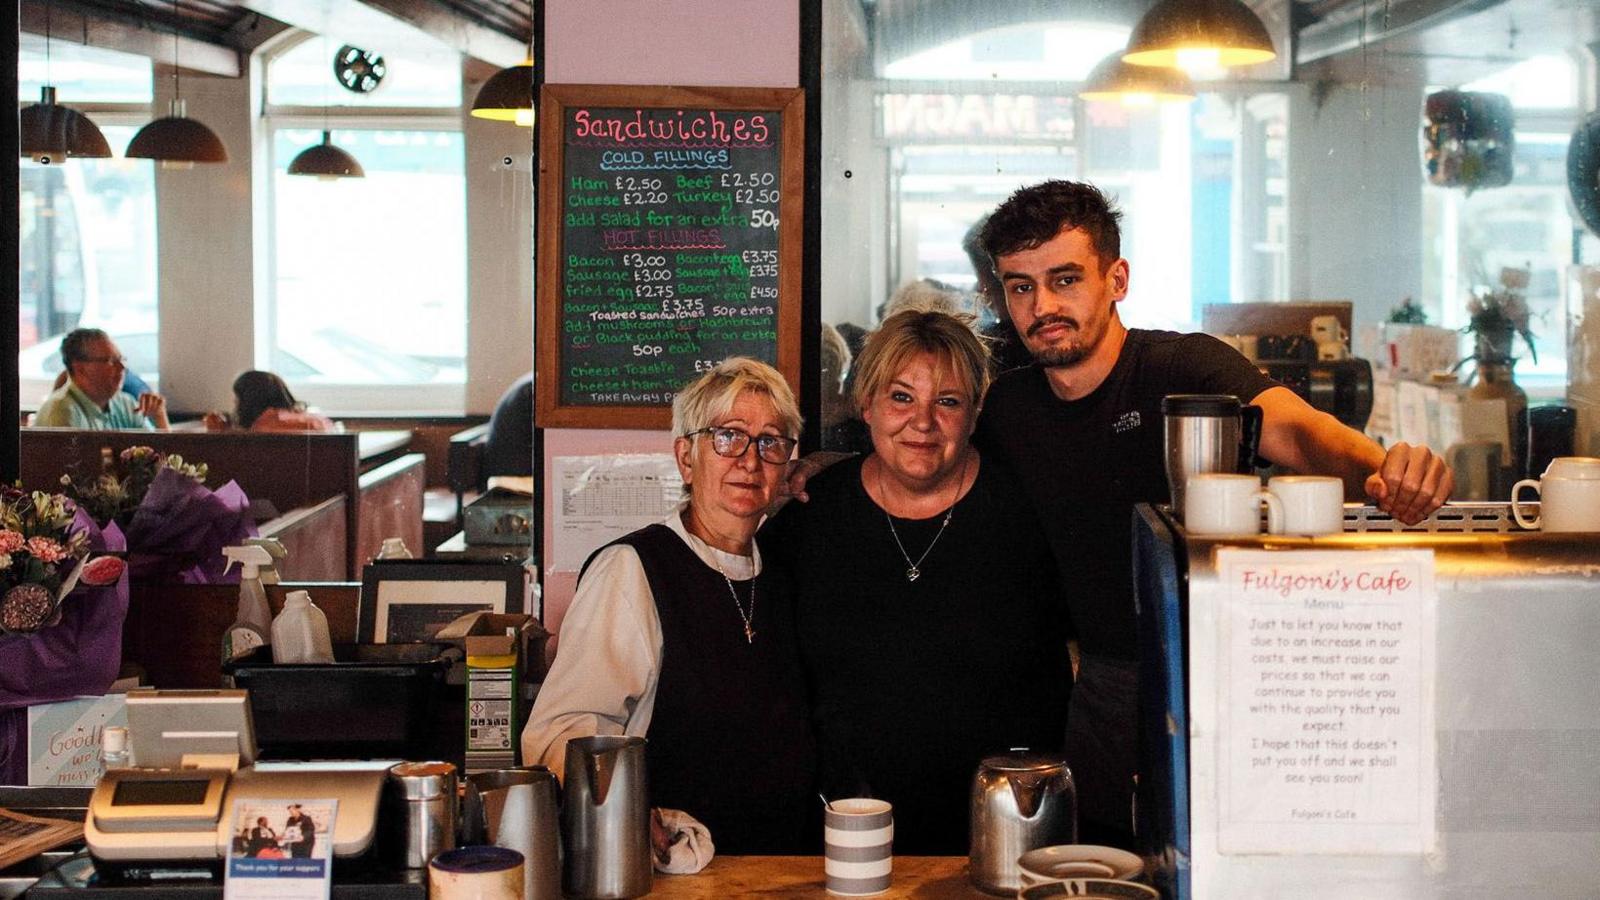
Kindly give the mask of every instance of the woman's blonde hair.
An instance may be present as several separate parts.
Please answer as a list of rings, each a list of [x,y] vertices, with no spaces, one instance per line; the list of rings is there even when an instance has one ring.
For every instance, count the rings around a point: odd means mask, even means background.
[[[853,399],[859,408],[866,409],[871,399],[915,356],[925,352],[932,353],[960,379],[974,405],[980,405],[991,380],[989,351],[983,341],[972,329],[973,317],[928,309],[907,309],[890,316],[870,335],[854,366],[855,378]]]
[[[674,437],[680,437],[709,426],[727,414],[744,391],[751,391],[768,398],[786,436],[797,439],[803,426],[803,420],[790,387],[779,372],[763,362],[747,357],[729,357],[678,391],[672,405],[672,428]]]

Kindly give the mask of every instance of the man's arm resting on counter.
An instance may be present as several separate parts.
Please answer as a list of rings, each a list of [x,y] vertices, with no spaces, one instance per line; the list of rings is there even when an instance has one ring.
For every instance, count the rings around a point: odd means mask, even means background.
[[[1288,388],[1277,386],[1264,391],[1250,401],[1263,409],[1261,456],[1300,473],[1333,475],[1344,479],[1348,494],[1363,493],[1384,510],[1409,525],[1421,521],[1446,501],[1454,487],[1454,477],[1442,459],[1426,447],[1399,443],[1386,450],[1374,441],[1327,414],[1313,408]]]

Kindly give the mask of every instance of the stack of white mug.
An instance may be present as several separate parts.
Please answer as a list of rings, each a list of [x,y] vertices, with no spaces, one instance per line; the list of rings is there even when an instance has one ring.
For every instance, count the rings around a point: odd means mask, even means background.
[[[1343,529],[1344,484],[1340,478],[1325,476],[1292,475],[1271,477],[1264,489],[1259,478],[1248,474],[1202,473],[1190,476],[1186,481],[1184,523],[1189,534],[1211,536],[1239,536],[1261,534],[1261,505],[1267,507],[1267,533],[1310,536],[1340,533]]]
[[[1513,486],[1511,509],[1517,524],[1522,528],[1547,532],[1600,532],[1600,457],[1557,457],[1551,461],[1540,479],[1524,479]],[[1530,519],[1525,518],[1519,497],[1525,487],[1534,490],[1540,497],[1540,514]]]

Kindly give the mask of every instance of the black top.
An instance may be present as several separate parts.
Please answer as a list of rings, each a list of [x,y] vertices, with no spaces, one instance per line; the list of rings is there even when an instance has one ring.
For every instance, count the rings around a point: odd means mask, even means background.
[[[792,502],[758,534],[766,561],[796,574],[798,632],[822,754],[823,785],[830,797],[873,796],[894,804],[897,854],[966,854],[970,782],[983,755],[1013,747],[1060,748],[1070,679],[1064,606],[1046,547],[1015,478],[989,459],[983,459],[975,483],[956,506],[948,528],[921,563],[919,579],[912,583],[883,511],[861,485],[862,457],[838,463],[808,483],[809,503]],[[943,520],[943,514],[924,520],[893,519],[900,538],[914,561],[930,546]]]
[[[973,442],[1023,476],[1072,601],[1073,620],[1083,652],[1125,659],[1137,658],[1132,592],[1131,516],[1134,503],[1168,503],[1161,398],[1170,393],[1233,394],[1246,403],[1275,384],[1240,354],[1211,336],[1131,329],[1116,364],[1103,383],[1082,400],[1062,401],[1052,393],[1043,369],[1033,365],[1001,376],[989,391]]]
[[[723,575],[703,562],[669,527],[658,523],[617,540],[635,549],[650,583],[663,634],[662,666],[647,740],[646,763],[652,805],[686,811],[707,826],[719,854],[791,854],[816,852],[821,836],[821,804],[816,793],[816,747],[807,717],[806,700],[795,642],[792,596],[784,580],[768,570],[754,580],[753,641],[747,642],[742,621]],[[733,581],[733,590],[748,611],[752,581]]]
[[[1031,365],[1034,360],[1009,318],[995,321],[981,330],[981,334],[990,341],[989,347],[994,373],[1001,374],[1019,368]]]
[[[516,381],[500,398],[492,415],[481,464],[483,478],[497,475],[524,476],[532,474],[533,447],[533,375],[529,374]]]

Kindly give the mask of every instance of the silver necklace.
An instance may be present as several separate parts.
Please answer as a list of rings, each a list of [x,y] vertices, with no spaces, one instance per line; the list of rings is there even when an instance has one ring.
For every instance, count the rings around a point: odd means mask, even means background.
[[[718,572],[723,577],[743,624],[744,634],[747,640],[747,644],[752,644],[755,633],[753,626],[753,618],[756,600],[756,583],[753,577],[750,582],[749,607],[748,613],[738,597],[732,581],[722,568],[713,551],[712,561]]]
[[[883,487],[881,464],[878,478],[880,492],[885,501],[884,514],[893,538],[908,567],[905,572],[908,582],[915,582],[921,575],[920,565],[927,557],[942,536],[950,522],[963,485],[967,460],[964,456],[953,499],[943,518],[938,532],[920,556],[913,563],[898,534],[887,508],[887,494]]]

